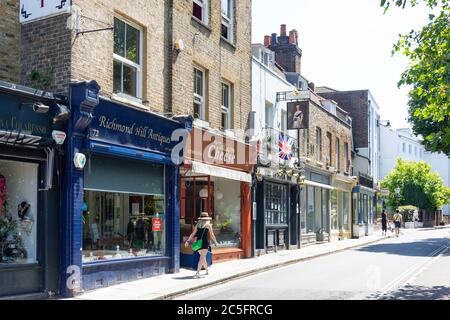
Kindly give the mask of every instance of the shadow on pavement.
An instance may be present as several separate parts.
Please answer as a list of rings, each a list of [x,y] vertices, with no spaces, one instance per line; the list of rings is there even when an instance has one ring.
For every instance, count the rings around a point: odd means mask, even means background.
[[[418,286],[408,285],[394,292],[391,292],[383,296],[372,295],[366,298],[372,300],[435,300],[450,300],[450,287],[442,286],[427,287],[423,286]]]
[[[416,256],[414,257],[423,256],[429,256],[432,252],[441,247],[445,244],[450,245],[450,239],[445,240],[437,238],[429,238],[431,239],[420,240],[412,242],[400,243],[382,243],[370,245],[365,247],[354,250],[362,252],[379,253],[383,253],[395,255],[410,256]],[[442,256],[450,256],[450,250],[447,250]]]

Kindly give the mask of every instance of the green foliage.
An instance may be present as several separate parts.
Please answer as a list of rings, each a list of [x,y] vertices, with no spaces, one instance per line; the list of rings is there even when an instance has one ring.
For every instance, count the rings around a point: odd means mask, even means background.
[[[381,5],[387,11],[392,3],[403,8],[409,2],[413,7],[422,2],[426,4],[430,9],[439,9],[439,15],[430,14],[428,24],[418,31],[412,30],[409,34],[401,35],[393,50],[393,54],[400,52],[410,60],[410,68],[403,73],[399,82],[399,87],[406,85],[412,87],[409,93],[409,119],[415,133],[424,137],[424,145],[429,151],[438,152],[443,152],[450,156],[450,7],[449,0],[402,0],[394,1],[382,0]]]
[[[51,83],[52,83],[53,79],[53,70],[44,70],[44,71],[33,69],[30,74],[28,78],[27,85],[35,89],[46,91],[49,91]]]
[[[399,158],[396,166],[386,178],[382,182],[382,187],[389,190],[389,195],[387,199],[388,205],[393,208],[401,206],[411,205],[432,212],[443,207],[445,205],[450,203],[450,189],[445,186],[441,177],[436,173],[431,171],[431,166],[424,162],[420,162],[406,161]],[[401,190],[398,196],[395,191],[398,188]]]

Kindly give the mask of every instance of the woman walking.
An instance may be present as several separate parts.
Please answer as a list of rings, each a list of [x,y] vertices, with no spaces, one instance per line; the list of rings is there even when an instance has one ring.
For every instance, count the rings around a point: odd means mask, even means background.
[[[382,235],[386,236],[387,234],[387,223],[388,223],[387,219],[387,215],[385,210],[383,210],[382,215]]]
[[[206,275],[208,275],[208,270],[207,255],[210,247],[209,238],[213,240],[217,247],[218,243],[214,234],[212,226],[210,222],[212,220],[207,212],[202,212],[197,224],[194,229],[188,240],[187,240],[185,244],[186,248],[195,236],[198,240],[202,239],[202,244],[201,249],[197,252],[199,252],[200,256],[199,262],[197,268],[197,272],[194,277],[199,279],[200,273],[203,267],[204,267],[206,271]]]

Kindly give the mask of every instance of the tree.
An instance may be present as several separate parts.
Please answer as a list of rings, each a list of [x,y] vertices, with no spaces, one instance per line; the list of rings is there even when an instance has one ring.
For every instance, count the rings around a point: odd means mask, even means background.
[[[426,149],[433,152],[443,152],[450,156],[450,5],[449,0],[381,0],[381,6],[385,8],[385,13],[393,4],[404,9],[408,2],[413,6],[423,2],[432,10],[439,9],[440,13],[437,15],[429,13],[429,23],[419,31],[412,30],[409,34],[401,35],[393,50],[393,54],[401,52],[410,60],[410,66],[401,76],[398,86],[413,86],[409,93],[409,120],[415,134],[423,136]]]
[[[431,166],[424,162],[420,162],[406,161],[399,158],[395,167],[387,177],[382,181],[382,187],[389,190],[389,194],[387,203],[390,207],[395,208],[402,206],[411,205],[432,212],[440,209],[445,205],[450,203],[450,188],[446,187],[441,177],[436,173],[431,171]],[[395,193],[397,188],[400,190],[400,194]]]

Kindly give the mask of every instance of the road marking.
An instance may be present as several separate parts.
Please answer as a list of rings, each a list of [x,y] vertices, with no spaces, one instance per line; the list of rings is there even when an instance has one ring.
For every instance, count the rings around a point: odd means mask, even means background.
[[[402,274],[397,278],[396,278],[387,285],[378,293],[377,294],[380,298],[384,296],[389,292],[399,287],[399,284],[406,278],[412,274],[416,271],[423,268],[423,266],[429,264],[430,260],[427,259],[427,260],[423,262],[423,261],[417,263],[410,268],[405,272]],[[437,255],[438,256],[444,252],[448,249],[448,245],[443,245],[431,253],[426,257],[431,258],[433,262]]]
[[[424,272],[434,263],[444,255],[450,248],[448,245],[440,254],[429,261],[416,273],[409,279],[405,282],[405,285],[410,285]]]

